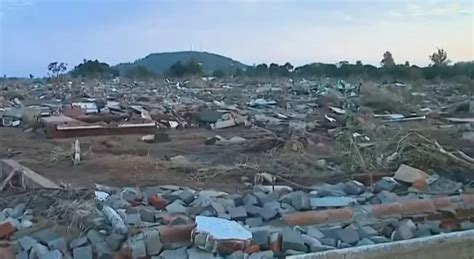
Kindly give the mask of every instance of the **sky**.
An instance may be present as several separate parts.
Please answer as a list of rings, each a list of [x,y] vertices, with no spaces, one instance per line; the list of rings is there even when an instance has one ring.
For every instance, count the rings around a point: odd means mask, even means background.
[[[15,76],[44,76],[47,72],[47,64],[54,61],[66,62],[71,69],[85,59],[94,59],[114,65],[123,62],[132,62],[151,53],[190,50],[206,51],[227,56],[250,65],[261,63],[281,63],[289,62],[296,66],[314,62],[336,63],[343,60],[353,62],[360,60],[365,64],[379,65],[385,51],[390,51],[398,64],[408,61],[412,64],[425,65],[429,63],[428,56],[438,48],[444,48],[452,61],[474,60],[474,0],[449,0],[443,1],[421,0],[0,0],[0,75]]]

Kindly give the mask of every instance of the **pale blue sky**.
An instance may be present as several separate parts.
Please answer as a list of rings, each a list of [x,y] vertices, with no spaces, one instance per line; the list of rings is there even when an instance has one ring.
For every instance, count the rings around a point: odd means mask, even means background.
[[[185,50],[202,50],[228,56],[248,64],[271,62],[283,63],[288,61],[295,65],[313,62],[327,62],[334,63],[341,60],[356,61],[378,65],[384,51],[388,50],[392,52],[396,62],[402,63],[408,60],[413,64],[424,65],[428,64],[428,55],[438,47],[446,49],[451,61],[473,60],[474,46],[473,18],[474,0],[433,1],[429,0],[416,1],[402,0],[329,0],[325,1],[309,0],[228,0],[180,0],[156,1],[148,0],[0,0],[0,75],[6,74],[10,76],[45,75],[47,64],[52,61],[65,61],[71,68],[85,59],[96,59],[112,64],[130,61],[143,57],[150,53]]]

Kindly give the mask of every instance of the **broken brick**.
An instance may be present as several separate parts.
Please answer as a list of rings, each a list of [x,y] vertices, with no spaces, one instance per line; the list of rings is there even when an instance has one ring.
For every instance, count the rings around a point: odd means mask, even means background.
[[[15,232],[15,229],[11,223],[7,221],[7,222],[4,223],[0,225],[0,239],[7,238],[13,233]]]
[[[148,199],[149,204],[157,209],[164,210],[166,206],[168,203],[168,201],[162,197],[155,193],[149,196]]]

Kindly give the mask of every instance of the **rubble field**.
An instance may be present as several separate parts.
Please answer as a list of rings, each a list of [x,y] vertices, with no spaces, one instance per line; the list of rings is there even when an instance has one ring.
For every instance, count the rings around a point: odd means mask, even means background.
[[[20,170],[0,171],[0,256],[23,258],[281,258],[288,256],[407,240],[474,228],[474,99],[466,86],[453,83],[353,82],[331,79],[308,80],[304,79],[220,80],[212,78],[195,78],[185,81],[156,80],[151,82],[101,81],[16,82],[4,83],[0,92],[0,159],[14,160],[57,184],[57,188],[28,188]]]

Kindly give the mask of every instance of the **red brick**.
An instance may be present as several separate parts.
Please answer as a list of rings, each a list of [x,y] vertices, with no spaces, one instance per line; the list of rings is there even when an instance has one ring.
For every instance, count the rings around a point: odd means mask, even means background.
[[[462,201],[464,209],[473,209],[474,207],[474,194],[464,194],[460,197],[462,197]]]
[[[327,222],[329,217],[328,210],[325,210],[321,211],[316,211],[298,212],[287,214],[283,216],[283,220],[289,225],[305,225],[322,224]]]
[[[281,235],[279,232],[275,232],[270,235],[269,246],[269,250],[274,251],[272,252],[279,253],[281,250]]]
[[[12,247],[0,247],[0,259],[15,259],[16,257],[14,251]]]
[[[161,226],[159,227],[160,235],[161,240],[163,244],[168,244],[179,243],[190,242],[191,238],[191,233],[194,228],[195,228],[195,224],[189,224],[187,225],[165,226]]]
[[[450,211],[454,209],[453,205],[451,201],[448,197],[436,197],[432,199],[433,204],[436,210],[443,211]]]
[[[252,245],[248,247],[244,250],[245,253],[250,254],[255,253],[260,251],[260,249],[258,245]]]
[[[422,190],[426,189],[426,188],[428,185],[426,179],[427,178],[418,178],[420,179],[416,179],[413,183],[412,186],[418,190]]]
[[[422,214],[427,213],[432,214],[435,212],[435,208],[432,201],[427,199],[425,200],[418,200],[403,202],[402,205],[402,212],[403,216],[412,215]]]
[[[168,203],[168,201],[162,197],[156,194],[153,194],[148,197],[148,201],[150,205],[156,207],[154,208],[162,210],[165,209],[165,208]]]
[[[327,222],[330,223],[343,222],[347,222],[352,220],[353,213],[352,209],[348,208],[342,208],[338,209],[331,209],[327,210],[328,218]]]
[[[0,239],[8,238],[11,234],[15,232],[15,228],[13,226],[10,222],[7,222],[0,225]]]
[[[444,220],[440,223],[439,227],[444,230],[451,231],[459,230],[460,228],[460,224],[457,222],[453,220]]]
[[[226,254],[233,253],[233,252],[246,249],[247,243],[247,242],[240,240],[221,240],[217,241],[217,246],[216,248],[219,253]],[[251,248],[252,246],[248,247]]]
[[[373,216],[380,218],[384,218],[395,217],[400,218],[402,215],[402,207],[400,204],[396,203],[391,203],[393,204],[386,204],[374,205],[372,208],[372,212]]]

